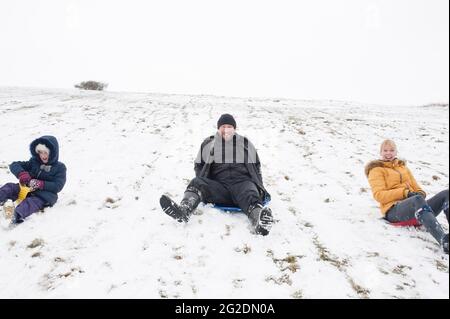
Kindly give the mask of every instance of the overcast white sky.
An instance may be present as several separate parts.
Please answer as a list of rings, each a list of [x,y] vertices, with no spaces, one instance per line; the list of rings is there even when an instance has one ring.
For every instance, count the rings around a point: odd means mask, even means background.
[[[334,99],[386,104],[419,104],[433,102],[449,102],[449,0],[164,0],[159,1],[119,0],[0,0],[0,86],[27,86],[69,88],[79,81],[91,79],[108,82],[110,91],[132,91],[310,99]]]

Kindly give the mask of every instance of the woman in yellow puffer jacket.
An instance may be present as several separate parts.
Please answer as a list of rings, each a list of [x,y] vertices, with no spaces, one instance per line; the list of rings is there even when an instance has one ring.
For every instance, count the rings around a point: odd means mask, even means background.
[[[383,217],[391,223],[408,221],[416,218],[438,242],[442,247],[444,251],[448,254],[448,234],[446,234],[436,218],[444,210],[448,221],[449,215],[449,189],[445,190],[426,201],[426,194],[419,185],[404,161],[397,158],[397,148],[395,142],[386,139],[382,144],[380,150],[380,155],[381,159],[373,161],[366,165],[365,172],[372,190],[374,199],[379,203]]]

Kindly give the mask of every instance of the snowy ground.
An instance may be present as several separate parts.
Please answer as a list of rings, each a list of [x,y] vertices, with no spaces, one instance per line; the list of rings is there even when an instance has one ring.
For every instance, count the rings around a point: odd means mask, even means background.
[[[28,146],[34,137],[51,134],[57,136],[61,144],[60,159],[68,166],[68,181],[57,205],[31,217],[26,223],[12,230],[0,226],[0,298],[94,298],[98,297],[113,298],[449,298],[449,261],[431,237],[422,230],[392,227],[381,221],[377,204],[372,198],[364,172],[364,164],[377,157],[378,146],[383,138],[397,139],[402,159],[407,158],[418,180],[430,195],[449,187],[449,106],[403,107],[362,105],[357,103],[329,101],[303,101],[195,96],[0,88],[0,185],[15,180],[7,167],[11,161],[29,159]],[[235,115],[240,133],[249,137],[257,147],[262,160],[265,183],[273,198],[271,205],[277,221],[270,235],[262,237],[250,234],[248,219],[243,215],[222,213],[208,206],[201,207],[188,225],[179,224],[163,214],[159,206],[159,196],[165,192],[180,200],[187,183],[193,176],[193,162],[203,137],[214,134],[217,118],[226,111]],[[448,230],[445,216],[438,217]]]

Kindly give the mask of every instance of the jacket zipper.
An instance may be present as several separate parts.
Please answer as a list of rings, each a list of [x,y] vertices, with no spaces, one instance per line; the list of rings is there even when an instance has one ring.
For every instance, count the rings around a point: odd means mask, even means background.
[[[403,177],[401,173],[402,172],[397,171],[393,166],[393,170],[399,174],[400,176],[400,184],[403,183]]]

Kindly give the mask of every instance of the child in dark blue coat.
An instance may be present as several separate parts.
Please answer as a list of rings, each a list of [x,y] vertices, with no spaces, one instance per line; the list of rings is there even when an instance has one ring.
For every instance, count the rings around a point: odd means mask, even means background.
[[[31,160],[22,162],[13,162],[10,166],[11,171],[19,180],[19,184],[30,187],[30,191],[27,196],[15,209],[11,224],[17,224],[23,222],[25,218],[48,206],[53,206],[58,200],[58,194],[63,188],[66,182],[66,167],[63,163],[59,162],[59,147],[57,139],[52,136],[43,136],[33,141],[30,145]],[[9,199],[15,201],[19,198],[20,185],[15,183],[9,183],[0,188],[0,205]]]

